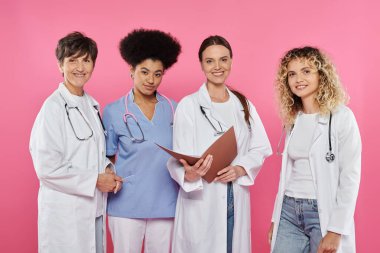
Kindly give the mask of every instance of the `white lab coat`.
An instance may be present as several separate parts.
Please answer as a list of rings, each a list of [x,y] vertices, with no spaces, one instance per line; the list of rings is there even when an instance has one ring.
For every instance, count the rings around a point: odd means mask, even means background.
[[[102,127],[99,119],[97,125],[91,127],[94,134],[89,140],[81,141],[77,140],[72,129],[67,116],[63,96],[69,106],[77,106],[76,102],[65,86],[61,83],[58,88],[44,103],[36,119],[32,130],[30,142],[30,150],[37,175],[40,181],[40,187],[38,197],[38,225],[39,253],[71,253],[96,252],[95,243],[95,221],[98,204],[95,196],[98,174],[109,164],[109,160],[105,157],[105,142]],[[104,237],[103,242],[105,250],[105,222],[106,194],[98,192],[101,196],[104,226],[103,225]],[[78,131],[81,127],[88,129],[83,120],[75,120],[74,116],[79,116],[75,112],[71,119],[74,124],[83,124],[75,127]],[[95,138],[95,132],[101,132],[100,146],[96,145]],[[86,93],[92,106],[99,106],[97,102]],[[94,108],[94,117],[98,118]]]
[[[194,182],[188,182],[184,180],[184,169],[179,162],[171,158],[168,162],[168,168],[172,177],[181,187],[177,202],[172,252],[177,253],[206,253],[227,252],[227,184],[218,182],[209,184],[202,179]],[[253,185],[265,158],[272,153],[271,147],[262,123],[253,105],[250,102],[252,132],[250,132],[244,118],[243,108],[237,97],[232,92],[228,91],[233,102],[236,125],[235,130],[238,148],[238,154],[231,165],[241,165],[248,174],[233,181],[235,221],[234,219],[233,253],[251,253],[250,212],[250,195],[249,186]],[[213,110],[211,101],[205,83],[197,92],[182,99],[178,106],[175,114],[173,138],[173,149],[178,152],[200,156],[219,136],[214,135],[214,130],[200,110],[200,106],[203,106],[206,113],[215,126],[219,126],[216,120],[222,123],[223,129],[227,129],[221,117]]]
[[[330,231],[342,234],[341,244],[337,253],[356,253],[355,244],[354,213],[359,187],[361,171],[361,140],[359,130],[354,116],[351,110],[345,106],[340,106],[332,113],[331,132],[332,151],[335,155],[335,159],[332,163],[328,163],[325,158],[326,154],[329,149],[329,139],[328,135],[329,121],[329,115],[325,116],[319,116],[317,127],[314,134],[311,148],[309,154],[310,166],[316,192],[322,237],[326,235],[327,231]],[[290,177],[291,167],[291,159],[288,158],[287,152],[289,141],[292,135],[288,133],[285,144],[282,160],[282,166],[278,191],[275,203],[272,219],[274,226],[271,249],[273,249],[276,239],[281,212],[284,193],[287,183]],[[295,124],[295,129],[297,126],[297,118]]]

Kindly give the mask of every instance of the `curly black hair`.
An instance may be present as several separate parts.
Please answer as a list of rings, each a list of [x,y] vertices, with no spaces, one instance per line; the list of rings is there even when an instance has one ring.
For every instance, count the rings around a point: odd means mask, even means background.
[[[171,67],[175,63],[177,62],[177,58],[181,51],[181,46],[177,39],[169,34],[158,30],[135,29],[120,41],[119,47],[120,53],[123,59],[130,65],[134,67],[142,62],[147,59],[157,60],[161,61],[165,70]]]

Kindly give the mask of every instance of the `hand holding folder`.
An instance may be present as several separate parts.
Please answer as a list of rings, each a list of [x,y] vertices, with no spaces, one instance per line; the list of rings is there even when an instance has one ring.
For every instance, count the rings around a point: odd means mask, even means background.
[[[209,183],[213,181],[217,175],[217,172],[230,165],[237,155],[237,145],[234,128],[232,127],[227,131],[219,138],[205,151],[201,157],[191,156],[186,155],[178,153],[157,144],[159,147],[165,151],[178,160],[183,159],[191,166],[195,164],[199,159],[205,159],[208,154],[213,155],[213,161],[210,168],[206,174],[202,178]]]

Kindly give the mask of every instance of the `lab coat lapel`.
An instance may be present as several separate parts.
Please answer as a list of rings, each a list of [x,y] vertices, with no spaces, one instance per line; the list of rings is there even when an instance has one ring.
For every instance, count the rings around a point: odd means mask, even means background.
[[[312,166],[316,163],[312,160],[314,159],[311,154],[315,154],[316,153],[314,149],[320,149],[321,145],[316,145],[324,130],[328,122],[328,118],[327,117],[322,115],[318,115],[318,122],[316,128],[314,132],[313,138],[309,153],[310,166],[312,177],[314,178],[313,183],[317,193],[317,189],[318,190],[316,182],[317,180],[317,176],[316,167],[314,166]]]
[[[318,115],[318,123],[315,130],[313,137],[312,143],[311,145],[310,152],[312,152],[312,150],[317,141],[320,137],[321,136],[323,131],[325,127],[328,123],[328,114],[327,116],[323,115]]]
[[[60,83],[58,89],[59,92],[62,97],[69,107],[78,107],[78,102],[74,99],[72,94],[69,91],[64,84],[65,83]]]
[[[100,106],[98,102],[93,98],[86,93],[84,94],[87,98],[87,100],[90,105],[94,110],[92,110],[93,117],[96,119],[97,124],[96,124],[101,133],[102,132],[106,133],[104,132],[103,125],[101,121],[102,120],[100,116]]]

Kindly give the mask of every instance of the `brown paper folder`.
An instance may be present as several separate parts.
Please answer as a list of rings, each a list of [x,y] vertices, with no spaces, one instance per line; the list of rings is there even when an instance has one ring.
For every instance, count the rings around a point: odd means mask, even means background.
[[[226,167],[230,165],[237,155],[237,144],[233,126],[219,138],[205,151],[201,157],[190,156],[178,153],[157,144],[161,148],[178,160],[182,159],[186,160],[189,165],[194,165],[199,159],[204,158],[209,154],[213,156],[213,161],[209,170],[202,178],[209,183],[213,181],[217,175],[217,172]]]

